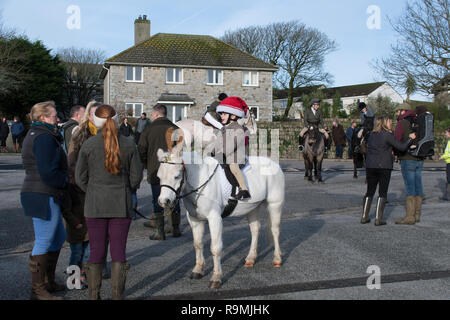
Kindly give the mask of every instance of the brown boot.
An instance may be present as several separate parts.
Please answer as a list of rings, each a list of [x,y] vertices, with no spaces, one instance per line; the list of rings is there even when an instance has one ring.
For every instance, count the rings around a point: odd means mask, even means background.
[[[156,228],[155,232],[150,235],[149,238],[151,240],[165,240],[164,223],[164,213],[162,212],[155,212],[155,216]]]
[[[415,197],[413,196],[407,196],[406,199],[406,216],[402,219],[394,223],[399,224],[414,225],[416,221],[415,218]]]
[[[60,250],[56,251],[50,252],[47,253],[48,257],[47,271],[46,276],[46,289],[51,293],[56,292],[60,292],[65,291],[66,288],[65,285],[59,284],[55,282],[55,275],[58,258],[59,258]]]
[[[416,196],[415,199],[415,221],[416,223],[420,222],[421,211],[422,207],[423,197],[421,196]]]
[[[100,293],[101,286],[102,282],[102,275],[105,264],[103,263],[96,264],[92,263],[87,263],[86,266],[86,271],[88,283],[89,295],[89,299],[92,300],[101,300]]]
[[[57,297],[52,295],[47,291],[46,286],[45,280],[48,266],[47,260],[48,258],[47,254],[40,255],[30,256],[29,260],[29,264],[31,276],[31,289],[30,300],[65,300],[61,297]]]
[[[112,296],[112,300],[124,300],[124,295],[126,279],[130,265],[128,262],[114,262],[113,260],[111,270],[111,282]]]

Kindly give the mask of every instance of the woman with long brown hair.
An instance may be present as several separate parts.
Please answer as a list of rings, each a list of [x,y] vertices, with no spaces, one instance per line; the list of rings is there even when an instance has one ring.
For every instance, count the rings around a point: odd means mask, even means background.
[[[135,189],[142,180],[142,167],[136,145],[132,139],[118,134],[117,114],[113,107],[106,105],[102,105],[97,108],[94,117],[94,124],[98,130],[96,135],[88,139],[81,148],[75,171],[75,179],[77,184],[86,194],[84,210],[87,224],[90,243],[90,256],[87,268],[88,287],[90,299],[100,299],[100,292],[103,270],[107,253],[107,246],[109,242],[112,261],[111,276],[112,299],[123,299],[126,277],[129,267],[126,257],[126,243],[132,216],[134,214],[131,193],[131,189]]]
[[[404,151],[412,144],[412,139],[416,138],[414,133],[410,134],[410,139],[403,143],[396,140],[391,130],[392,121],[388,117],[382,116],[376,119],[374,129],[370,135],[368,141],[368,151],[366,159],[366,168],[367,190],[366,194],[364,198],[363,211],[361,223],[365,224],[370,222],[369,216],[371,204],[377,188],[379,186],[379,197],[377,203],[375,226],[387,225],[382,219],[387,198],[387,194],[394,162],[393,148]]]

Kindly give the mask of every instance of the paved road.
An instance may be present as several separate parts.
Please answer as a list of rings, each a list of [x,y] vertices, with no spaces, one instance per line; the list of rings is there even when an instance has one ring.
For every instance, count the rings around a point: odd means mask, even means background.
[[[393,173],[386,212],[387,226],[359,225],[362,197],[365,191],[364,172],[357,181],[352,178],[351,163],[327,161],[325,167],[325,185],[308,184],[304,179],[303,163],[296,161],[282,161],[286,179],[286,202],[282,218],[281,246],[283,253],[283,267],[277,270],[271,266],[273,249],[266,235],[265,211],[260,212],[263,223],[258,259],[253,269],[242,268],[250,243],[250,233],[245,219],[229,218],[224,221],[223,287],[219,290],[209,290],[208,285],[212,270],[212,259],[209,249],[209,232],[205,234],[206,277],[197,281],[189,278],[195,259],[191,231],[183,214],[182,223],[183,237],[175,239],[169,236],[165,242],[148,241],[149,230],[142,226],[143,218],[132,222],[126,254],[132,267],[129,273],[126,293],[127,299],[272,299],[450,299],[450,205],[440,200],[445,181],[444,165],[439,163],[426,163],[423,179],[426,194],[422,223],[412,226],[397,226],[393,222],[404,215],[404,188],[398,164]],[[28,299],[30,285],[27,259],[33,244],[33,231],[31,220],[23,216],[18,196],[24,173],[18,156],[0,156],[0,274],[0,299]],[[151,193],[147,182],[143,182],[138,194],[140,211],[147,215],[151,210]],[[381,289],[369,290],[366,285],[369,274],[367,268],[373,265],[378,266],[381,273]],[[65,282],[63,271],[67,266],[70,249],[66,246],[62,251],[56,277]],[[72,290],[64,294],[65,299],[78,300],[87,298],[87,290]],[[102,285],[102,297],[107,300],[110,296],[109,279]]]

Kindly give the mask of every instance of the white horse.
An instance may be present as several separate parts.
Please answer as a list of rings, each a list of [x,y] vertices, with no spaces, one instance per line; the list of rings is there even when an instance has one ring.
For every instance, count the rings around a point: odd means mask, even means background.
[[[211,238],[211,251],[214,263],[214,270],[210,282],[210,288],[217,288],[221,287],[222,271],[221,265],[222,247],[222,212],[229,199],[223,197],[221,176],[218,171],[222,169],[217,160],[209,157],[192,161],[192,157],[199,157],[195,152],[182,152],[183,144],[179,143],[168,152],[158,149],[158,158],[161,164],[158,173],[161,185],[161,193],[158,201],[163,208],[173,208],[181,197],[188,213],[187,218],[192,229],[196,254],[196,264],[192,272],[191,278],[198,279],[204,275],[205,262],[203,254],[203,238],[205,221],[208,221]],[[279,239],[281,214],[284,201],[285,183],[284,175],[279,165],[268,158],[256,157],[249,157],[250,168],[244,172],[252,198],[245,201],[239,201],[231,217],[237,217],[247,215],[252,238],[249,252],[245,260],[245,267],[253,267],[257,257],[257,249],[260,224],[258,216],[260,206],[265,205],[269,212],[269,227],[274,248],[273,267],[281,267],[282,261]]]

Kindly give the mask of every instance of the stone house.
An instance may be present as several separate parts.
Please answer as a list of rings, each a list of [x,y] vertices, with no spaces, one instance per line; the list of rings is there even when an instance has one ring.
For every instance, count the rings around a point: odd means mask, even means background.
[[[223,42],[211,36],[160,33],[150,36],[150,21],[145,17],[135,20],[135,45],[105,61],[101,77],[104,81],[104,102],[125,110],[133,117],[139,117],[142,112],[150,113],[151,108],[158,102],[167,105],[169,119],[175,122],[186,118],[201,119],[209,105],[223,92],[230,96],[238,96],[244,99],[258,121],[272,121],[272,74],[277,71],[276,67]]]
[[[324,86],[316,86],[299,88],[294,90],[294,102],[290,112],[290,117],[298,119],[300,118],[300,114],[305,110],[301,98],[303,94],[309,94],[317,90],[321,90],[326,98],[321,101],[331,104],[333,103],[333,99],[338,92],[341,98],[342,105],[347,114],[350,114],[352,106],[360,102],[368,102],[369,98],[376,98],[380,95],[383,97],[389,97],[395,103],[403,103],[404,99],[395,89],[386,82],[378,82],[372,83],[354,85],[338,87],[328,88]],[[287,90],[278,90],[273,103],[273,107],[275,111],[275,114],[284,114],[287,103]]]

